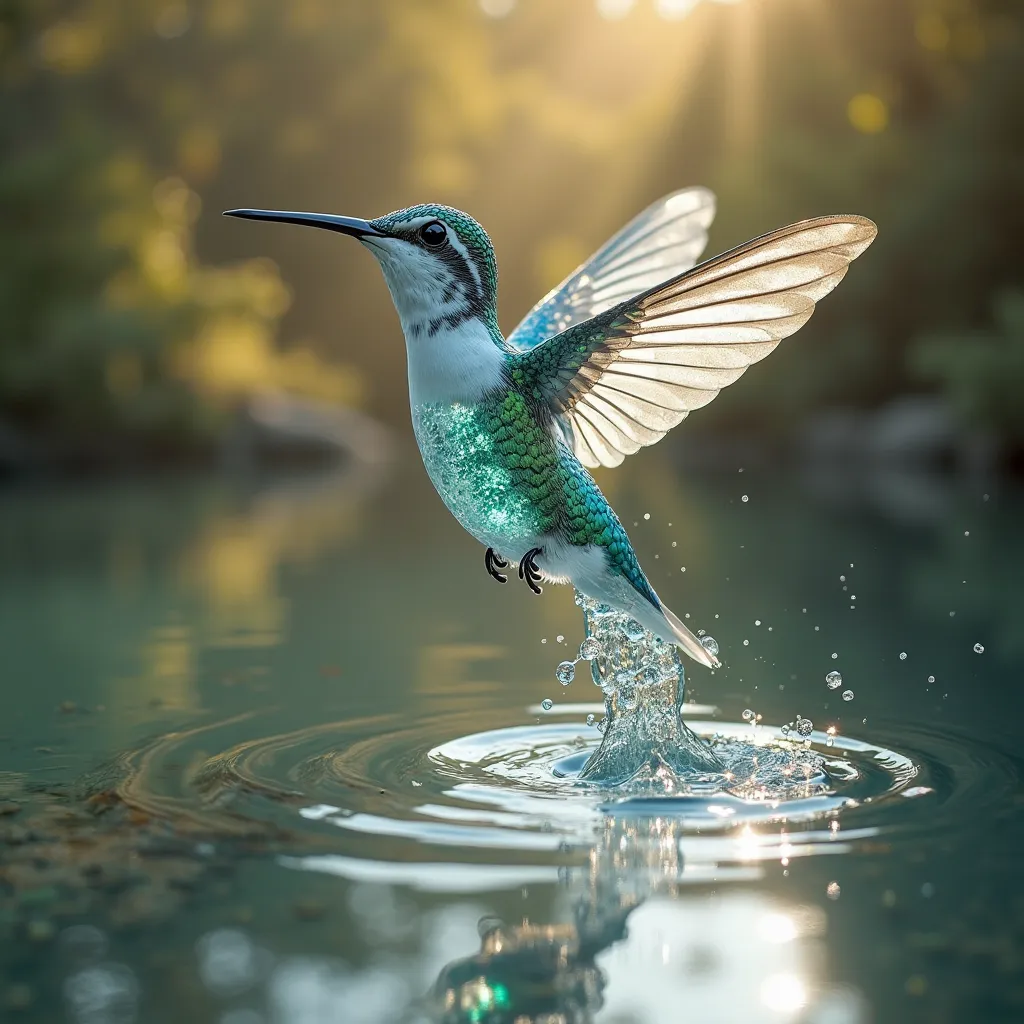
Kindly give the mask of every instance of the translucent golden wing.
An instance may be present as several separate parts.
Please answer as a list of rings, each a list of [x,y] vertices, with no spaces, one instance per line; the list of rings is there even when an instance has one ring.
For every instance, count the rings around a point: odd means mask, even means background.
[[[878,229],[869,219],[841,215],[803,221],[772,232],[725,253],[569,329],[529,351],[513,357],[513,371],[537,395],[543,396],[561,422],[570,429],[576,456],[587,466],[615,466],[641,447],[654,444],[693,410],[704,406],[809,319],[817,302],[843,280],[850,263],[873,241]]]
[[[715,215],[715,196],[706,188],[694,187],[680,190],[653,203],[629,222],[585,263],[537,303],[507,340],[518,350],[530,349],[574,325],[602,313],[613,306],[693,267],[706,245],[708,228]]]

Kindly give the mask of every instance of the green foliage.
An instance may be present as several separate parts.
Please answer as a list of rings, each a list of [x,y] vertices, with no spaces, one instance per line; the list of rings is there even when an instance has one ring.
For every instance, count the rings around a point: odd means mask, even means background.
[[[261,386],[286,386],[336,399],[357,397],[356,376],[371,382],[374,411],[400,421],[407,416],[404,348],[376,266],[351,240],[220,220],[219,210],[239,206],[301,208],[372,217],[416,202],[444,202],[472,212],[495,241],[500,270],[502,327],[509,331],[535,300],[651,199],[685,184],[707,184],[720,196],[709,255],[788,221],[835,211],[861,212],[879,222],[880,238],[805,328],[746,379],[686,423],[685,432],[738,428],[784,433],[822,404],[873,406],[919,384],[909,354],[923,335],[968,336],[987,319],[994,295],[1024,278],[1024,136],[1024,10],[1016,0],[749,0],[734,4],[699,3],[683,21],[661,20],[653,3],[638,2],[623,21],[602,20],[595,3],[556,4],[519,0],[505,19],[488,18],[473,0],[398,0],[364,4],[311,0],[7,0],[0,7],[0,420],[32,433],[167,437],[209,436],[230,398]],[[300,300],[282,325],[286,346],[274,342],[288,296],[269,263],[205,270],[195,251],[216,265],[271,253]]]
[[[938,381],[956,409],[967,423],[986,428],[1018,445],[1024,445],[1024,404],[1021,400],[1021,386],[1024,381],[1024,291],[1009,291],[1000,295],[995,305],[993,323],[989,329],[924,336],[912,350],[912,366],[926,379]]]

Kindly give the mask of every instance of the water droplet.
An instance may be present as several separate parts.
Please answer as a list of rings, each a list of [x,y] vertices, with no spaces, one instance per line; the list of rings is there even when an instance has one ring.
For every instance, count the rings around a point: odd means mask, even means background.
[[[563,686],[569,685],[573,681],[575,674],[575,670],[574,663],[569,661],[563,661],[556,667],[556,677]]]
[[[671,547],[675,548],[676,546],[677,548],[677,543],[678,542],[675,541],[671,542]]]
[[[838,654],[837,652],[833,652],[831,656],[832,659],[834,660],[838,659]]]
[[[706,635],[706,630],[700,628],[697,632],[698,637],[702,637]]]
[[[980,643],[976,643],[973,648],[974,652],[978,654],[983,654],[985,650],[984,646]]]
[[[588,714],[586,718],[586,724],[588,727],[592,727],[596,724],[596,719],[594,714]]]
[[[827,897],[831,900],[839,900],[841,893],[841,888],[838,882],[834,881],[828,883],[826,890]]]
[[[754,625],[759,627],[761,624],[761,620],[759,619],[755,619]]]
[[[718,655],[720,649],[717,640],[713,637],[709,635],[705,635],[700,641],[702,647],[710,653],[713,657]]]
[[[751,721],[755,718],[755,713],[750,709],[745,709],[742,714],[743,721]]]
[[[560,634],[556,636],[556,642],[561,643],[563,643],[565,638],[564,635]]]
[[[540,640],[542,644],[546,644],[548,642],[546,638],[544,638]]]
[[[601,645],[596,637],[587,637],[580,645],[579,655],[581,659],[590,661],[598,657],[601,652]]]
[[[651,516],[649,512],[644,514],[644,519],[646,520],[650,520]]]
[[[927,678],[927,683],[932,684],[935,682],[936,678],[934,675],[929,675]]]
[[[791,730],[790,724],[784,724],[781,728],[781,734],[784,736],[788,736]]]
[[[745,503],[749,501],[749,496],[745,494],[741,496],[741,501]]]
[[[899,654],[899,658],[901,661],[905,661],[908,657],[907,652],[902,652]]]
[[[685,572],[687,571],[685,566],[683,566],[679,568],[681,572]]]
[[[853,700],[855,696],[854,691],[847,689],[842,694],[842,699],[848,702]]]
[[[835,689],[842,685],[842,675],[837,671],[833,670],[826,675],[826,682],[829,689]]]
[[[965,531],[964,534],[965,537],[970,536],[970,531]]]
[[[826,746],[830,747],[834,746],[834,739],[831,735],[826,738]]]
[[[797,728],[798,733],[803,737],[809,736],[813,731],[813,722],[808,719],[798,719]]]
[[[541,706],[544,711],[550,711],[553,706],[553,700],[546,698],[541,702]]]
[[[845,582],[846,580],[846,576],[841,574],[839,578],[840,582]]]
[[[749,640],[745,639],[743,641],[743,645],[746,646],[750,645],[749,644]]]

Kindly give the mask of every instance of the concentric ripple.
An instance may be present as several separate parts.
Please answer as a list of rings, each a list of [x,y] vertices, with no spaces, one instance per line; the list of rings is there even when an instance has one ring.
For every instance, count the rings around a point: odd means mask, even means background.
[[[535,871],[553,871],[567,853],[590,850],[611,821],[668,820],[676,840],[686,847],[687,870],[699,877],[702,863],[720,873],[726,865],[851,849],[857,842],[887,833],[893,841],[908,830],[961,827],[1001,799],[1017,777],[1012,763],[951,733],[903,732],[899,749],[861,739],[815,733],[794,742],[773,728],[693,719],[689,727],[712,744],[729,771],[726,783],[661,794],[654,788],[627,793],[588,786],[574,777],[601,737],[577,718],[524,725],[522,710],[499,729],[473,732],[468,726],[479,716],[458,715],[404,722],[392,716],[329,723],[275,735],[260,735],[259,719],[236,720],[168,736],[126,758],[119,793],[129,803],[208,836],[259,833],[279,838],[291,864],[375,878],[389,864],[387,876],[437,885],[439,863],[449,871],[448,887],[468,884],[452,864],[481,865],[493,873],[513,866],[515,885]]]

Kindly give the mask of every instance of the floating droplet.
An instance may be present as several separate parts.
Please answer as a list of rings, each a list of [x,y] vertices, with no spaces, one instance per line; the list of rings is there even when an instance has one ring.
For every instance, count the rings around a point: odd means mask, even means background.
[[[672,541],[670,546],[674,548],[677,547],[677,543],[676,541]]]
[[[837,652],[833,652],[831,656],[832,659],[834,660],[838,659],[838,654]]]
[[[978,654],[983,654],[985,650],[984,646],[980,643],[976,643],[973,648],[974,652]]]
[[[828,883],[826,890],[827,897],[831,900],[839,900],[841,893],[841,888],[838,882],[834,881]]]
[[[541,702],[541,706],[544,711],[550,711],[553,706],[553,700],[546,698]]]
[[[854,691],[847,689],[842,694],[842,699],[848,702],[853,700],[855,696]]]
[[[808,719],[798,719],[797,724],[797,732],[803,737],[809,736],[813,730],[813,722]]]
[[[651,516],[649,512],[644,514],[644,519],[646,520],[650,520]]]
[[[751,721],[755,718],[755,713],[750,709],[745,709],[742,714],[743,721]]]
[[[743,641],[743,645],[746,646],[750,645],[749,644],[749,640],[745,639]]]
[[[714,657],[718,655],[720,649],[717,640],[708,634],[700,639],[701,646],[706,650]]]
[[[741,501],[745,503],[749,501],[749,496],[745,494],[741,496]]]
[[[563,661],[556,667],[556,677],[563,686],[570,684],[573,680],[575,675],[575,667],[573,662],[567,661]]]
[[[759,627],[761,624],[761,620],[759,619],[755,619],[754,625]]]
[[[842,675],[837,671],[833,670],[826,675],[826,682],[829,689],[835,689],[842,685]]]
[[[556,642],[561,643],[563,643],[565,638],[564,635],[560,634],[556,636]]]
[[[844,575],[839,576],[840,582],[845,582],[846,580],[846,576]]]
[[[579,652],[580,658],[584,660],[590,661],[598,657],[601,652],[601,644],[596,637],[588,637],[581,643]]]
[[[899,658],[902,662],[906,660],[908,656],[906,652],[902,652],[899,654]]]
[[[780,731],[783,736],[788,736],[791,730],[791,726],[787,723],[782,726]]]
[[[934,684],[936,677],[933,675],[929,675],[927,678],[927,682],[930,684]]]
[[[594,714],[588,714],[586,718],[586,723],[588,727],[592,727],[596,724],[596,719]]]

